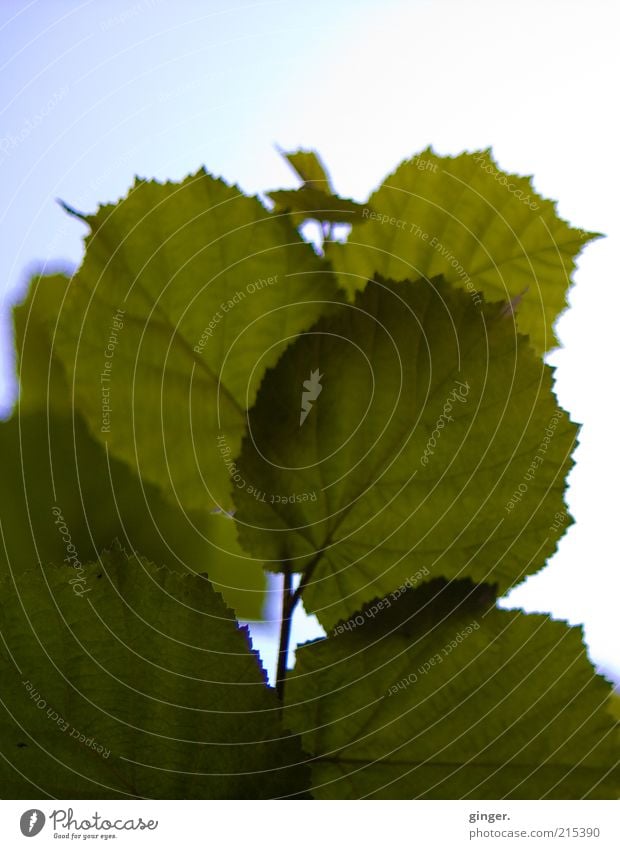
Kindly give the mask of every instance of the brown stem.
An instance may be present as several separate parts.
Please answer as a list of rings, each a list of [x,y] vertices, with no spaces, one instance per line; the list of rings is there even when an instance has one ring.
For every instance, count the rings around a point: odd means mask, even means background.
[[[292,577],[290,566],[286,563],[283,576],[282,611],[280,637],[276,678],[276,692],[280,700],[283,701],[284,695],[284,688],[286,676],[288,652],[290,637],[293,611],[296,603],[296,599],[292,591]]]
[[[318,552],[310,563],[306,569],[298,586],[292,597],[293,606],[296,605],[306,587],[309,583],[312,577],[314,571],[322,555],[322,552]]]
[[[296,606],[305,588],[308,584],[323,552],[317,552],[315,556],[306,569],[296,590],[292,590],[292,573],[289,564],[285,564],[283,576],[282,611],[279,648],[276,677],[276,693],[283,702],[284,689],[287,667],[288,652],[293,614]]]

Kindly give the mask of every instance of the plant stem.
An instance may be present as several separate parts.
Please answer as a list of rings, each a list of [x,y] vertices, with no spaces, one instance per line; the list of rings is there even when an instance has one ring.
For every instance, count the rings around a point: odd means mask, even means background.
[[[278,657],[276,677],[276,692],[281,701],[283,701],[284,689],[287,667],[288,652],[293,614],[296,606],[305,588],[308,584],[323,552],[317,552],[305,571],[296,590],[292,590],[292,573],[289,563],[285,564],[283,575],[282,611]]]
[[[299,600],[306,586],[307,586],[320,559],[322,552],[318,552],[306,568],[301,579],[296,591],[292,595],[292,601],[294,607]]]
[[[332,234],[332,222],[325,221],[321,222],[322,238],[322,243],[321,248],[323,255],[325,252],[325,244],[331,240]]]
[[[276,692],[280,700],[283,701],[284,693],[284,688],[286,676],[288,652],[293,612],[297,600],[292,591],[292,577],[290,566],[286,564],[283,576],[282,605],[282,610],[279,647],[276,678]]]

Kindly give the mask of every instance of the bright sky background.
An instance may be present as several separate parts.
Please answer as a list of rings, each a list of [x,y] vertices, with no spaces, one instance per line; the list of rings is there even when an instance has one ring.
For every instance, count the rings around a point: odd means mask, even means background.
[[[0,399],[8,410],[14,393],[7,305],[22,291],[27,270],[37,264],[81,261],[83,227],[63,213],[53,200],[58,197],[87,212],[124,194],[135,176],[178,179],[202,165],[251,192],[295,184],[273,146],[318,148],[341,192],[362,200],[399,161],[431,143],[440,154],[491,147],[502,168],[535,177],[536,190],[559,201],[559,213],[574,225],[609,235],[585,250],[571,297],[572,310],[558,324],[563,349],[553,353],[559,401],[583,427],[567,500],[576,520],[549,566],[512,593],[508,602],[584,624],[592,660],[616,680],[620,680],[618,517],[618,354],[620,295],[617,279],[620,250],[617,85],[619,77],[618,8],[614,0],[508,0],[435,0],[327,0],[235,3],[191,0],[89,0],[0,0],[0,293],[3,299]],[[270,669],[274,666],[273,628],[264,626],[253,633]],[[320,633],[315,623],[298,617],[295,636],[300,640]]]

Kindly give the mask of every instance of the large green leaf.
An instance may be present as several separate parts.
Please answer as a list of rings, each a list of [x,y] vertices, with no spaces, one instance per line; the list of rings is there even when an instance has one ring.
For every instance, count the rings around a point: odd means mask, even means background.
[[[63,366],[53,354],[52,340],[56,331],[56,322],[61,314],[70,279],[65,273],[36,275],[31,279],[24,301],[13,309],[13,313],[19,392],[19,405],[22,413],[47,409],[65,415],[72,409],[71,391],[67,383]]]
[[[303,601],[326,628],[357,610],[372,597],[385,595],[424,569],[429,576],[464,577],[496,583],[502,592],[541,567],[554,550],[560,534],[550,531],[556,512],[563,509],[563,493],[576,431],[552,393],[552,370],[537,357],[499,304],[478,305],[468,294],[441,280],[409,283],[370,282],[352,305],[344,304],[300,338],[267,375],[250,416],[250,431],[237,464],[240,487],[236,492],[241,541],[254,555],[312,574]]]
[[[346,244],[331,243],[325,252],[342,276],[342,282],[352,293],[376,272],[396,280],[441,275],[472,292],[480,289],[489,300],[521,299],[516,313],[519,329],[530,336],[533,346],[541,353],[557,344],[553,323],[566,304],[566,295],[577,254],[587,242],[597,235],[572,228],[557,216],[555,204],[534,192],[529,178],[518,177],[501,171],[488,151],[451,157],[438,156],[429,149],[400,165],[371,196],[362,230],[354,225]]]
[[[218,595],[206,581],[174,573],[118,552],[82,569],[78,584],[70,567],[26,573],[4,583],[0,596],[2,691],[0,710],[0,783],[3,798],[53,797],[58,798],[264,798],[290,796],[303,792],[307,777],[298,740],[280,725],[280,704],[269,687],[245,629],[240,629]]]
[[[57,346],[79,407],[94,434],[144,478],[157,485],[187,509],[205,509],[215,505],[230,507],[230,474],[217,437],[224,437],[227,449],[235,454],[246,426],[246,407],[252,403],[263,373],[301,329],[308,327],[338,295],[333,279],[311,247],[302,240],[287,216],[273,216],[255,199],[201,171],[179,184],[137,181],[125,199],[84,218],[90,227],[84,262],[73,279],[58,323]]]
[[[241,619],[261,619],[267,581],[261,564],[249,557],[238,546],[235,524],[228,516],[183,511],[168,502],[156,487],[139,480],[125,464],[107,455],[104,447],[94,440],[79,417],[54,413],[48,416],[42,411],[20,416],[15,414],[10,421],[0,423],[0,456],[2,460],[2,478],[0,483],[1,527],[3,542],[0,548],[0,575],[5,576],[8,570],[20,572],[36,563],[45,565],[62,562],[67,556],[72,565],[89,562],[117,539],[130,549],[179,571],[206,573]],[[61,519],[52,512],[55,507],[60,511]]]
[[[463,582],[434,581],[395,600],[372,605],[336,629],[339,634],[298,648],[297,665],[287,685],[287,722],[301,734],[313,768],[313,794],[321,798],[465,798],[474,799],[615,798],[620,788],[620,750],[616,722],[607,710],[611,686],[595,674],[583,647],[581,630],[543,616],[496,609],[487,588]]]
[[[0,554],[0,565],[21,571],[36,562],[43,564],[61,562],[68,552],[50,508],[59,506],[79,558],[86,563],[117,539],[157,563],[194,572],[204,572],[209,563],[210,579],[242,619],[261,619],[266,582],[262,565],[246,555],[239,547],[233,522],[227,517],[196,511],[185,512],[163,498],[157,487],[139,480],[127,465],[106,454],[105,447],[91,436],[78,413],[74,411],[63,368],[53,353],[52,338],[70,280],[65,275],[34,278],[25,302],[14,311],[20,390],[18,411],[10,422],[0,423],[0,455],[4,464],[0,490],[5,547]]]

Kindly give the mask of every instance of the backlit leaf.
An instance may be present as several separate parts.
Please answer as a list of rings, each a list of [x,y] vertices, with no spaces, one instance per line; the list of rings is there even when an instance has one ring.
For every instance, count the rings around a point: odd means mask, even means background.
[[[372,597],[383,596],[423,569],[431,577],[465,577],[497,584],[501,593],[541,567],[571,520],[552,530],[555,514],[563,508],[564,478],[570,467],[577,428],[558,406],[552,391],[552,370],[539,360],[499,304],[484,304],[442,280],[408,283],[370,282],[353,304],[346,304],[302,335],[265,379],[250,417],[250,431],[237,464],[236,493],[240,540],[254,555],[310,573],[303,604],[327,627],[357,610]]]
[[[228,516],[211,515],[206,511],[185,511],[164,499],[158,488],[138,478],[126,464],[107,454],[105,448],[89,433],[80,414],[74,408],[62,365],[54,354],[53,338],[70,279],[63,275],[33,278],[27,298],[14,312],[20,390],[18,408],[9,422],[0,423],[0,455],[3,459],[3,473],[0,490],[4,544],[0,558],[1,568],[22,571],[37,562],[44,564],[61,562],[68,553],[50,509],[59,506],[79,560],[89,562],[117,538],[130,550],[136,550],[153,561],[183,571],[204,572],[209,563],[209,577],[240,618],[257,619],[262,618],[266,581],[262,565],[246,555],[238,546],[235,526]]]
[[[552,327],[558,315],[566,306],[566,295],[577,256],[585,244],[597,235],[572,228],[557,215],[554,203],[536,194],[529,179],[502,172],[488,151],[451,157],[435,155],[430,149],[402,163],[370,197],[362,230],[354,225],[346,244],[330,243],[326,252],[341,275],[342,284],[352,293],[376,273],[397,280],[440,275],[471,292],[478,289],[490,300],[521,299],[516,313],[519,330],[529,335],[534,348],[541,353],[558,344]]]
[[[336,223],[351,223],[355,222],[364,223],[362,214],[365,207],[351,200],[327,193],[312,186],[305,186],[296,190],[280,190],[266,193],[275,202],[275,213],[289,212],[293,213],[294,220],[298,223],[308,220],[326,221]]]
[[[240,629],[216,592],[202,579],[179,575],[117,551],[80,571],[65,567],[17,575],[15,584],[4,580],[0,593],[2,703],[0,707],[0,782],[3,798],[243,798],[288,797],[304,791],[307,779],[298,740],[281,726],[279,702],[269,687],[245,629]]]
[[[545,616],[495,609],[487,588],[464,582],[435,581],[398,598],[378,601],[336,628],[336,635],[298,648],[296,667],[287,684],[287,722],[301,734],[313,768],[312,791],[317,798],[544,799],[616,798],[620,789],[620,749],[616,722],[607,710],[612,687],[592,670],[579,630]]]
[[[333,191],[329,177],[326,170],[317,153],[313,151],[307,151],[301,150],[290,152],[279,151],[292,167],[303,183],[311,184],[315,188],[319,188],[328,193],[333,193]]]
[[[186,509],[208,509],[213,506],[230,507],[230,474],[217,439],[225,431],[230,452],[236,453],[245,427],[247,405],[252,403],[264,372],[301,329],[307,328],[338,295],[331,276],[324,271],[324,263],[301,238],[286,216],[273,216],[255,199],[201,171],[179,184],[137,181],[126,198],[85,218],[90,228],[84,262],[73,278],[59,322],[55,352],[61,356],[78,405],[94,434],[117,456]]]

